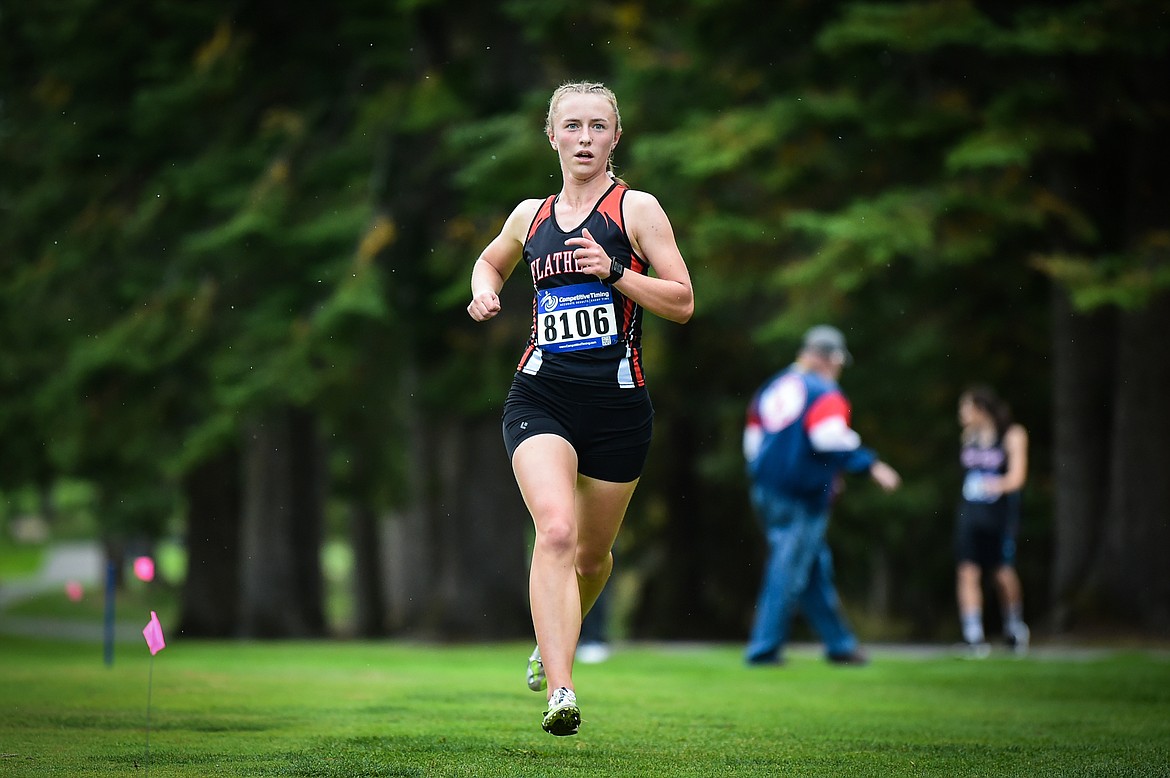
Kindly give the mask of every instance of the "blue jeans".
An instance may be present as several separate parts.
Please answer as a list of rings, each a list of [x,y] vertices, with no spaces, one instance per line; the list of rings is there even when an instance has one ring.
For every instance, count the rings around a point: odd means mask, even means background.
[[[845,655],[857,650],[857,640],[844,620],[834,583],[831,552],[825,539],[829,513],[809,510],[802,502],[778,496],[753,487],[752,501],[767,538],[769,554],[757,602],[754,622],[746,652],[748,662],[775,662],[780,660],[793,614],[799,608],[824,643],[827,655]]]

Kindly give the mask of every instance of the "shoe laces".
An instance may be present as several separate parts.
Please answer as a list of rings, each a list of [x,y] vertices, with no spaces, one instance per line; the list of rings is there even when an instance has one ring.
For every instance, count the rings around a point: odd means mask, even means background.
[[[550,709],[563,704],[576,702],[575,692],[565,687],[560,687],[554,691],[549,701]]]

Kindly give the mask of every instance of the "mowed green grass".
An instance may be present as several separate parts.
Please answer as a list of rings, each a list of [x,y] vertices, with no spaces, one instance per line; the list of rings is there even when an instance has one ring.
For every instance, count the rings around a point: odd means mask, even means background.
[[[543,698],[523,685],[528,644],[438,646],[396,642],[198,642],[173,638],[152,664],[144,641],[118,644],[113,667],[104,666],[100,644],[0,637],[0,776],[487,776],[829,776],[1170,776],[1170,659],[1155,653],[1036,655],[1020,661],[1004,655],[980,662],[877,650],[869,668],[830,668],[809,648],[794,652],[784,668],[745,669],[738,646],[625,645],[605,664],[578,666],[575,676],[585,723],[577,737],[553,738],[539,729]],[[147,761],[148,679],[153,677]]]

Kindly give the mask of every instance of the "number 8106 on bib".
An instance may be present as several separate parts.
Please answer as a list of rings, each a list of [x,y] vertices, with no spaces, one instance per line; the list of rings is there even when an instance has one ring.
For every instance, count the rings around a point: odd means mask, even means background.
[[[598,282],[573,285],[537,291],[536,308],[536,338],[538,347],[551,352],[563,352],[598,348],[614,344],[618,341],[617,321],[612,291]]]

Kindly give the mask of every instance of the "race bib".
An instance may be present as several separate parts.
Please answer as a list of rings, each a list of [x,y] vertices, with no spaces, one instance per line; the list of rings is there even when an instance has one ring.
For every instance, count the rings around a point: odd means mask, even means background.
[[[962,491],[964,498],[970,502],[985,503],[992,503],[996,501],[998,495],[991,493],[987,488],[985,481],[986,475],[977,471],[969,471],[964,480]]]
[[[536,294],[536,332],[537,344],[541,349],[551,352],[560,352],[590,349],[612,345],[618,341],[617,319],[611,290],[599,282],[595,282],[538,290]]]

